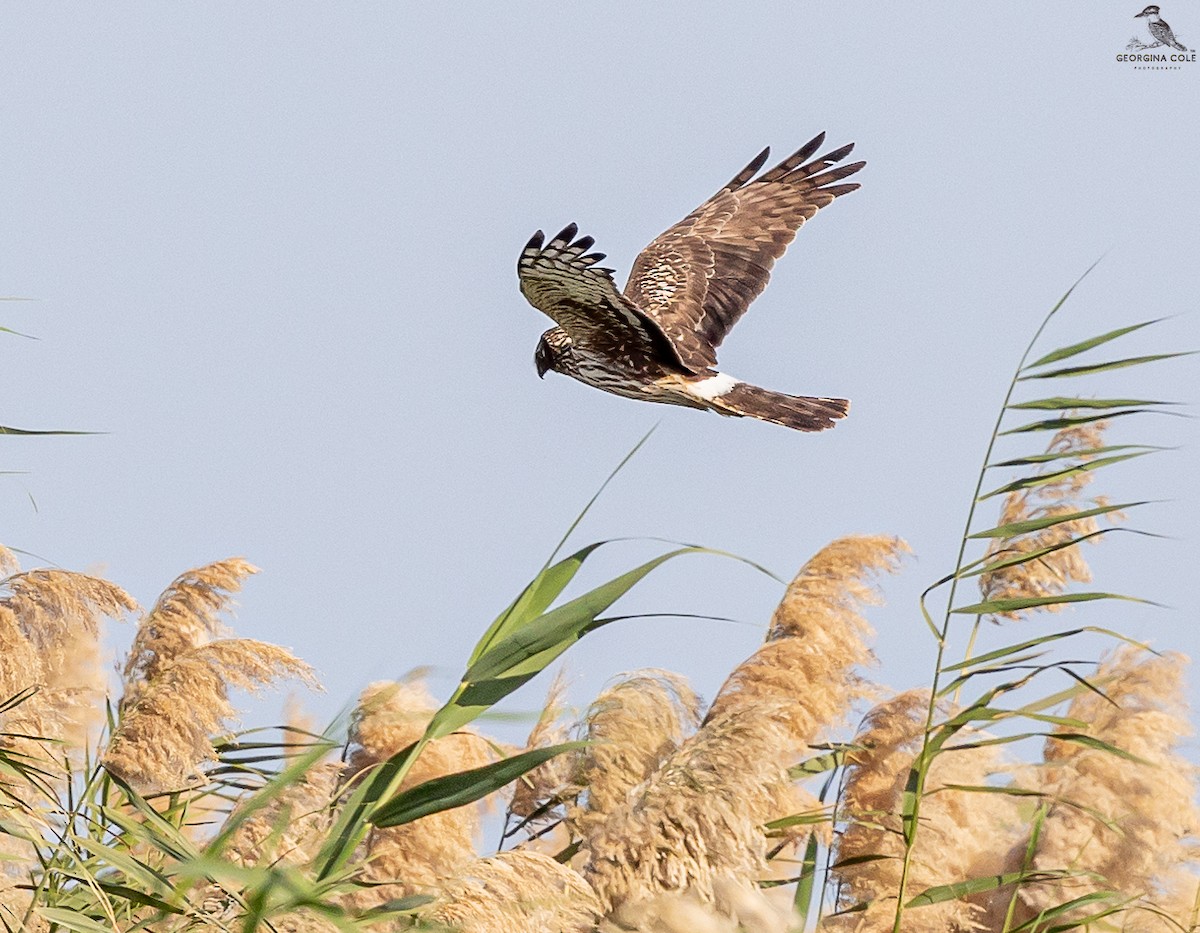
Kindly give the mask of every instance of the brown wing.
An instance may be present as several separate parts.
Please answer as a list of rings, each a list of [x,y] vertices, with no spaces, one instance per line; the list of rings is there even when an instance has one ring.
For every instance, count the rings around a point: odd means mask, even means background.
[[[678,353],[655,321],[636,307],[618,291],[612,277],[613,270],[595,265],[605,257],[603,253],[587,253],[594,241],[591,237],[575,238],[579,229],[572,223],[546,244],[543,232],[537,231],[522,251],[518,261],[518,276],[521,291],[531,304],[551,318],[566,331],[575,345],[609,357],[626,356],[631,352],[650,353],[667,362],[682,366]]]
[[[862,169],[864,161],[831,168],[852,152],[853,143],[806,162],[824,142],[824,132],[774,168],[754,179],[770,153],[767,148],[716,194],[679,223],[660,235],[638,256],[623,294],[662,327],[686,366],[695,371],[716,365],[716,347],[766,285],[775,260],[782,256],[800,226],[837,197],[860,187],[856,183],[836,183]]]

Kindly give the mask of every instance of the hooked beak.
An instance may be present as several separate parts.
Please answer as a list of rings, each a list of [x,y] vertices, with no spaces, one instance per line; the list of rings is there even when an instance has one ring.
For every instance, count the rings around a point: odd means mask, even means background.
[[[535,356],[535,363],[539,379],[544,379],[544,375],[550,368],[550,362],[546,355],[539,351]]]

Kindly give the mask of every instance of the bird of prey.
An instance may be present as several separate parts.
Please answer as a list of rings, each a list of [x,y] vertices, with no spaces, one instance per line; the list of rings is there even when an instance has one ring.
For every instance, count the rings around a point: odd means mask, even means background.
[[[1156,5],[1149,5],[1134,18],[1147,18],[1147,26],[1152,36],[1158,44],[1167,45],[1184,52],[1190,51],[1176,39],[1169,25],[1160,17],[1160,8]]]
[[[775,260],[782,256],[801,225],[838,197],[860,187],[842,180],[859,171],[865,162],[837,165],[853,150],[853,143],[813,158],[825,141],[823,132],[779,164],[759,176],[771,150],[765,149],[727,184],[684,219],[660,235],[637,258],[623,292],[617,290],[610,269],[596,265],[605,255],[589,251],[594,241],[571,224],[548,242],[540,229],[527,244],[517,261],[520,287],[527,300],[559,325],[543,333],[534,356],[539,377],[552,370],[603,390],[630,398],[710,410],[729,416],[748,416],[803,431],[824,431],[849,412],[846,399],[792,396],[751,385],[716,370],[716,348],[766,285]]]

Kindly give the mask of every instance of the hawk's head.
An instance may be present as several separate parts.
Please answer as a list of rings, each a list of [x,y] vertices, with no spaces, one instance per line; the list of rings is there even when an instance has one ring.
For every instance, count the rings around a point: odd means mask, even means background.
[[[549,371],[562,371],[559,363],[565,355],[570,353],[572,346],[571,339],[562,328],[556,327],[545,332],[540,339],[535,354],[535,363],[539,378],[544,378],[545,373]]]

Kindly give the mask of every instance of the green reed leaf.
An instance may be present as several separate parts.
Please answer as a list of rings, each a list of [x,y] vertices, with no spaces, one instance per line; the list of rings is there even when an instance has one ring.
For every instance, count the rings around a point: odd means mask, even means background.
[[[1063,368],[1041,373],[1031,374],[1018,377],[1018,381],[1024,381],[1036,379],[1061,378],[1075,377],[1146,364],[1152,362],[1192,355],[1195,351],[1186,351],[1171,353],[1146,355],[1102,362],[1094,364]]]
[[[951,610],[955,614],[967,614],[980,615],[1004,613],[1061,604],[1111,599],[1145,603],[1146,600],[1123,595],[1104,592],[1084,592],[1030,597],[1018,597],[989,600]]]
[[[1041,420],[1027,423],[1023,425],[1000,432],[999,436],[1004,436],[1041,431],[1056,431],[1069,427],[1100,421],[1106,421],[1125,416],[1155,412],[1155,409],[1122,409],[1122,410],[1102,412],[1098,414],[1082,416],[1072,416]]]
[[[1005,524],[968,535],[969,539],[998,538],[1010,538],[1051,527],[1063,523],[1129,509],[1145,504],[1150,500],[1102,506],[1059,515],[1052,515]]]
[[[979,501],[1027,488],[1031,488],[1071,477],[1083,473],[1095,471],[1112,464],[1132,459],[1156,452],[1152,450],[1140,450],[1134,452],[1090,460],[1050,472],[1031,475],[1010,482],[979,496]]]
[[[1082,353],[1128,334],[1165,320],[1161,318],[1122,327],[1112,331],[1052,351],[1024,367],[1025,370],[1032,369],[1068,358]]]
[[[1006,407],[1010,410],[1062,410],[1085,409],[1104,409],[1149,406],[1169,406],[1179,404],[1174,402],[1139,399],[1098,399],[1079,397],[1065,397],[1059,396],[1018,403],[1011,403]]]
[[[473,803],[501,789],[547,761],[566,752],[586,747],[587,742],[569,742],[531,750],[478,768],[435,778],[401,792],[377,808],[370,817],[370,822],[378,827],[396,826],[414,821],[428,815]]]

